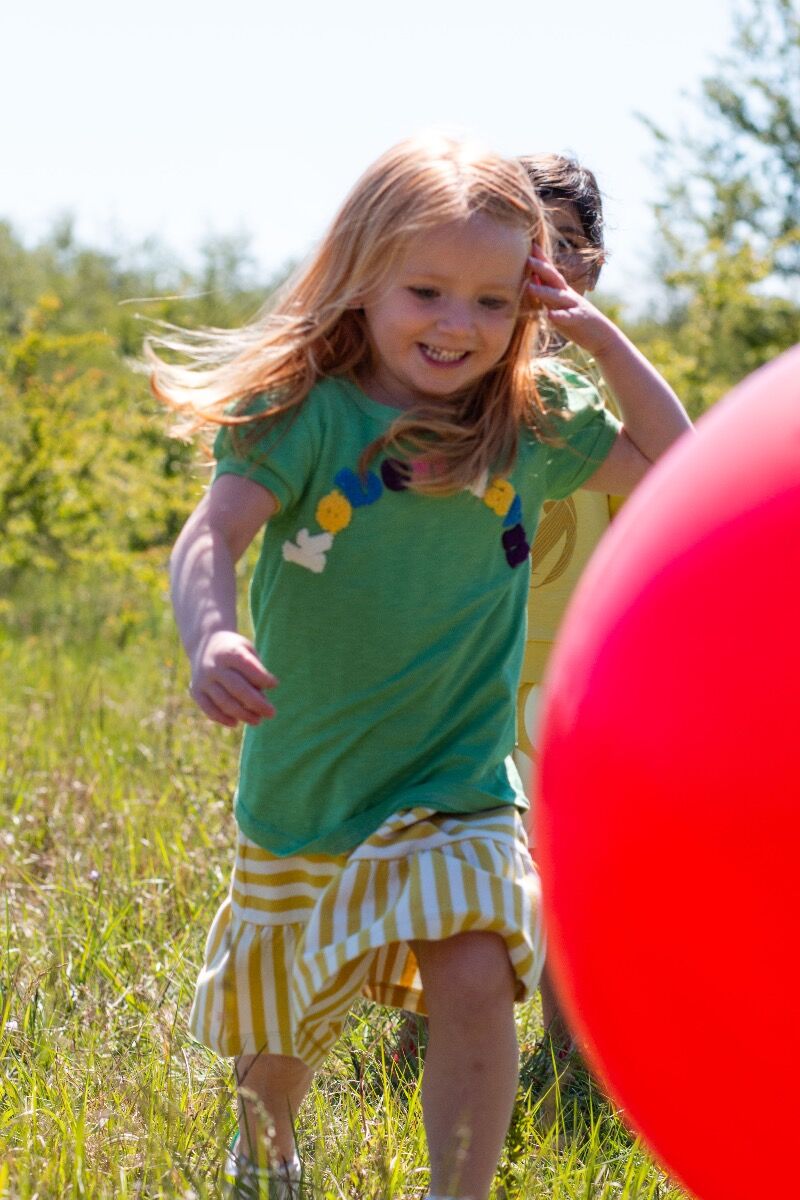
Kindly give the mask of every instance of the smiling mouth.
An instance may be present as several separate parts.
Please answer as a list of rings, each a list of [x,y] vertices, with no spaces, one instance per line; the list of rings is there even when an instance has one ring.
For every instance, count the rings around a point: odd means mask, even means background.
[[[423,354],[427,359],[438,364],[450,365],[462,362],[468,357],[470,351],[453,351],[421,343],[420,347]]]

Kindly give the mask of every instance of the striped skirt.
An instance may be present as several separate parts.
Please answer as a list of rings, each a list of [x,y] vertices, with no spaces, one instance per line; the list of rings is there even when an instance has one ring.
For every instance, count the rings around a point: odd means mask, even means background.
[[[190,1019],[191,1034],[223,1056],[264,1053],[295,1056],[317,1068],[338,1038],[350,1009],[359,995],[382,1004],[425,1013],[424,998],[412,941],[441,940],[466,931],[493,931],[504,938],[516,980],[516,1000],[528,999],[536,989],[545,951],[539,921],[539,879],[528,852],[520,815],[510,807],[474,814],[453,816],[419,808],[395,814],[350,855],[276,857],[239,833],[231,889],[211,925]]]

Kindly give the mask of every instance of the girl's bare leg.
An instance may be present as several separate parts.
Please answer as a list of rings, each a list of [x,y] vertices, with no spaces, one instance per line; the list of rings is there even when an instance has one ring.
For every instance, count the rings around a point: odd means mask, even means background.
[[[295,1153],[294,1125],[299,1108],[312,1082],[314,1073],[301,1059],[285,1056],[263,1054],[252,1056],[241,1056],[235,1064],[239,1091],[239,1106],[240,1153],[258,1166],[277,1166],[292,1159]]]
[[[504,940],[494,933],[470,932],[439,941],[416,942],[413,947],[418,960],[429,1017],[429,1038],[422,1084],[423,1111],[431,1164],[430,1194],[482,1200],[488,1196],[510,1120],[517,1089],[519,1058],[513,1007],[515,981]]]

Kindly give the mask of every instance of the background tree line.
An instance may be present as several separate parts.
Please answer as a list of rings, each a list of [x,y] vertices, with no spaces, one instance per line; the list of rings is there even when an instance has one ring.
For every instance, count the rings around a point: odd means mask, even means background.
[[[204,246],[200,269],[192,274],[172,264],[157,247],[146,248],[138,264],[78,245],[67,222],[39,246],[26,250],[7,224],[0,225],[0,568],[11,581],[30,570],[57,571],[71,565],[97,565],[108,571],[144,570],[153,553],[174,539],[199,486],[196,451],[166,436],[166,421],[149,395],[146,379],[135,369],[148,322],[167,321],[190,325],[226,325],[251,317],[270,288],[251,279],[249,258],[241,239],[217,240]]]
[[[251,318],[269,293],[273,281],[259,277],[242,238],[218,239],[204,246],[199,267],[192,272],[174,264],[155,244],[127,257],[79,246],[67,221],[36,247],[26,247],[7,224],[0,224],[0,574],[5,595],[67,572],[93,580],[102,575],[162,587],[164,555],[198,495],[204,476],[195,449],[166,437],[166,421],[150,397],[145,377],[133,370],[148,320],[223,327]],[[741,14],[732,46],[691,106],[686,129],[664,130],[651,125],[661,200],[656,207],[657,243],[651,268],[658,280],[658,297],[650,314],[622,318],[626,329],[676,389],[693,416],[698,416],[748,373],[800,340],[800,23],[796,0],[752,0]]]

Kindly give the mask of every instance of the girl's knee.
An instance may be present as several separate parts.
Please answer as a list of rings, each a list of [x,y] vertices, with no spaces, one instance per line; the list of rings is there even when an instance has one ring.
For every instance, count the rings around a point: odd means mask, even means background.
[[[505,942],[499,935],[486,932],[476,932],[457,935],[442,942],[419,943],[416,949],[429,1012],[432,1017],[439,1007],[448,1015],[457,1019],[459,1014],[469,1016],[486,1006],[501,1008],[504,1004],[513,1005],[515,986],[514,974]]]

